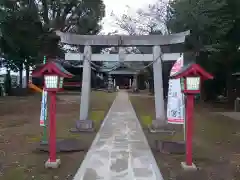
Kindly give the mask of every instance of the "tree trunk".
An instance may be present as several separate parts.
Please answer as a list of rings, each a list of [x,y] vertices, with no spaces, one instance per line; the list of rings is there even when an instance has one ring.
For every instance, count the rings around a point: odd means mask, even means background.
[[[30,71],[29,66],[28,64],[25,65],[26,73],[26,80],[25,78],[26,82],[26,86],[28,87],[29,81],[29,76],[30,72],[28,71]]]
[[[23,76],[23,64],[21,64],[19,68],[19,79],[20,77],[19,82],[19,88],[22,88],[23,84],[23,80],[22,82]]]
[[[229,103],[233,105],[235,98],[235,93],[233,89],[233,85],[232,70],[232,61],[231,56],[230,54],[226,60],[227,63],[225,65],[226,78],[226,82],[227,96]]]
[[[5,91],[7,94],[8,95],[12,94],[11,93],[11,91],[12,85],[11,80],[12,82],[9,68],[7,68],[7,74],[5,80]]]
[[[153,77],[149,78],[149,93],[154,94],[154,86]]]
[[[227,75],[226,87],[227,89],[227,95],[229,103],[233,103],[235,99],[235,93],[233,89],[232,77],[232,73],[230,72],[228,72]]]

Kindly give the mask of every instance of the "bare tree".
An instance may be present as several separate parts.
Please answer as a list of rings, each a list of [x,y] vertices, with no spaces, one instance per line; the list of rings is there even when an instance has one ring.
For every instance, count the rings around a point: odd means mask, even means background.
[[[136,12],[134,12],[128,5],[127,7],[127,11],[120,17],[119,17],[113,13],[112,12],[112,16],[115,20],[116,24],[120,28],[125,32],[130,35],[150,34],[156,31],[160,31],[163,35],[164,34],[168,32],[167,30],[166,23],[168,11],[168,3],[164,2],[164,0],[158,0],[155,4],[149,5],[147,9],[140,9]]]
[[[145,10],[140,9],[137,13],[141,15],[141,17],[149,19],[148,20],[151,28],[149,29],[151,30],[150,33],[152,33],[152,31],[161,31],[163,35],[164,34],[168,34],[167,21],[169,14],[169,4],[163,0],[159,0],[154,4],[150,4],[147,10],[143,11]],[[155,29],[152,29],[153,28]]]
[[[112,16],[115,20],[117,26],[126,33],[130,35],[137,35],[158,34],[167,34],[168,32],[166,23],[167,19],[168,11],[168,3],[167,3],[163,0],[158,0],[155,4],[149,5],[147,9],[140,9],[136,12],[134,12],[128,5],[127,7],[127,11],[120,17],[119,17],[113,13],[112,12]],[[149,90],[152,94],[154,90],[153,83],[153,70],[151,66],[148,66],[147,69],[148,73],[148,77],[147,77],[149,84]],[[132,53],[152,53],[152,48],[150,47],[146,47],[142,46],[144,47],[132,47],[131,52]],[[143,66],[147,66],[147,62],[142,62]],[[128,52],[129,54],[129,50],[128,48]]]

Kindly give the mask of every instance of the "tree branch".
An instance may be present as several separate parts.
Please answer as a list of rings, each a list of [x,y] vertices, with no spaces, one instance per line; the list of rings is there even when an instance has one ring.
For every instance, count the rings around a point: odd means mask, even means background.
[[[49,27],[49,19],[48,15],[49,11],[48,7],[47,0],[40,0],[42,1],[43,11],[43,19],[46,26]]]

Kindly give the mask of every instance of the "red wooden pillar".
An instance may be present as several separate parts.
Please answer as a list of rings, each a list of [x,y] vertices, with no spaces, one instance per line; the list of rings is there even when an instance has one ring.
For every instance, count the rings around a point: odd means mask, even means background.
[[[188,166],[192,166],[192,144],[193,128],[193,120],[194,104],[194,94],[188,94],[187,97],[187,102],[186,119],[187,123],[186,126],[186,163]]]
[[[50,131],[49,135],[50,133],[49,140],[49,152],[50,150],[49,161],[52,162],[56,162],[56,92],[50,92]]]

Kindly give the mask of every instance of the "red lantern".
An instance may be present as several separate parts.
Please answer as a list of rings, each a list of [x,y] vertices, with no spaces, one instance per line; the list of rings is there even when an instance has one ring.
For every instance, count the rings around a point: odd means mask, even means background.
[[[59,76],[57,75],[51,74],[48,74],[44,75],[44,87],[46,91],[55,91],[57,92],[63,90],[63,83],[64,77]]]
[[[182,165],[185,168],[190,169],[195,167],[195,166],[192,162],[192,144],[193,126],[193,122],[194,102],[194,97],[195,95],[200,93],[201,86],[201,82],[208,79],[213,79],[213,76],[207,72],[202,68],[198,65],[194,63],[192,63],[185,66],[177,73],[170,77],[176,79],[181,78],[181,84],[182,92],[185,94],[186,98],[186,127],[186,162],[183,162]]]

